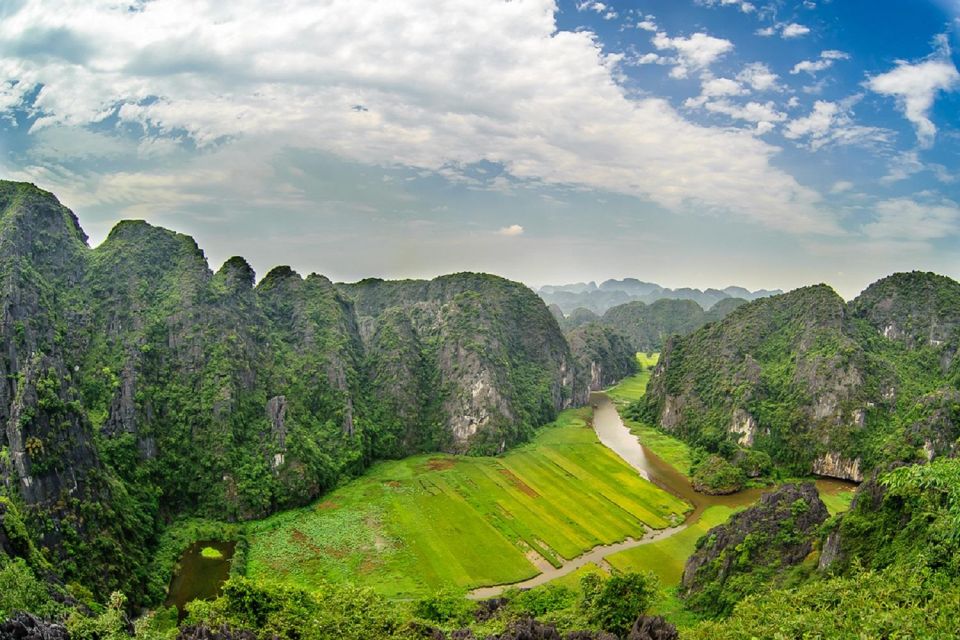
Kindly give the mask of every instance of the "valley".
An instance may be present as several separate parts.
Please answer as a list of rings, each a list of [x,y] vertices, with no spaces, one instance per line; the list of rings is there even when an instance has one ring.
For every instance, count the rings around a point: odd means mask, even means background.
[[[328,580],[357,581],[391,597],[421,596],[441,588],[464,590],[482,586],[517,583],[560,567],[593,548],[644,536],[649,530],[663,530],[681,522],[690,505],[639,476],[612,451],[601,444],[589,426],[589,409],[568,410],[554,423],[541,429],[532,441],[497,458],[426,455],[377,464],[362,477],[327,495],[322,501],[309,508],[282,513],[248,526],[247,575],[314,588]]]
[[[425,455],[380,463],[309,507],[285,512],[246,525],[243,536],[247,547],[245,574],[251,578],[316,590],[331,581],[360,584],[390,598],[418,598],[442,590],[464,593],[475,599],[496,597],[510,589],[531,589],[590,572],[606,575],[611,571],[653,571],[664,587],[663,598],[679,581],[680,573],[698,538],[737,511],[755,502],[766,488],[753,487],[731,495],[709,496],[693,491],[688,476],[655,454],[622,420],[616,407],[641,398],[657,354],[637,354],[639,372],[604,392],[592,393],[588,407],[562,412],[557,421],[542,428],[531,442],[496,458]],[[820,478],[816,486],[837,512],[849,504],[855,484]],[[665,450],[690,455],[684,443],[659,433],[658,444]]]

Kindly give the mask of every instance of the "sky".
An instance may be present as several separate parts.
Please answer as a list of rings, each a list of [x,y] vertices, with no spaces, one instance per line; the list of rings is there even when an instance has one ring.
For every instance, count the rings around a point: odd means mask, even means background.
[[[610,0],[323,0],[127,0],[0,0],[0,178],[29,181],[53,192],[76,213],[95,246],[119,219],[138,218],[194,236],[215,270],[231,255],[243,255],[261,276],[280,263],[344,282],[369,277],[428,277],[463,270],[491,272],[534,285],[633,277],[667,286],[782,288],[825,282],[849,299],[872,281],[896,271],[919,269],[960,276],[960,0]]]

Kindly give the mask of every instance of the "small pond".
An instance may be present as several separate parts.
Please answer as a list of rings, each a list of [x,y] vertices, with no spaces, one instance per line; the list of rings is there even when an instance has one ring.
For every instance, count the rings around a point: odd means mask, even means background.
[[[185,605],[189,602],[199,599],[207,600],[216,598],[220,593],[223,584],[229,576],[231,562],[236,546],[236,542],[212,541],[208,540],[195,542],[182,554],[169,587],[165,606],[176,606],[181,620],[185,614]]]

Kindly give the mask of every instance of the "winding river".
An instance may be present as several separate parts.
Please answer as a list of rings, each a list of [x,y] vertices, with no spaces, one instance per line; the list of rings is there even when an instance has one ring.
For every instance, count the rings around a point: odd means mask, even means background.
[[[735,508],[750,505],[759,498],[764,489],[752,488],[728,495],[712,496],[696,492],[685,476],[645,447],[623,422],[614,404],[604,392],[593,392],[590,399],[593,410],[593,427],[600,441],[638,471],[641,476],[692,505],[683,523],[677,526],[648,532],[640,538],[630,538],[618,543],[598,546],[556,567],[545,563],[538,563],[541,573],[534,577],[518,583],[481,587],[470,592],[470,597],[476,599],[496,597],[509,588],[532,588],[571,573],[590,563],[600,564],[608,556],[621,551],[667,538],[697,522],[708,507],[718,505]],[[854,485],[838,480],[820,479],[815,482],[821,492],[832,492],[849,488]]]

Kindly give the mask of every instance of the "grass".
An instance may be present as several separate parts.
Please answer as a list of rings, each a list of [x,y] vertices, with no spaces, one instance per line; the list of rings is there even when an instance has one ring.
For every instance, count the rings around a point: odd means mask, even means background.
[[[390,597],[415,597],[443,588],[462,589],[520,581],[540,573],[528,557],[537,554],[555,566],[599,544],[608,544],[642,534],[646,528],[665,528],[690,506],[638,476],[634,470],[601,444],[587,423],[589,409],[565,411],[555,423],[540,430],[533,441],[498,458],[425,455],[377,464],[367,474],[331,493],[315,506],[282,513],[248,526],[247,574],[316,589],[326,580],[358,582]]]
[[[684,530],[668,538],[630,549],[608,556],[605,561],[619,571],[651,571],[657,575],[665,588],[679,584],[685,562],[695,549],[697,540],[711,528],[727,521],[735,510],[729,507],[717,505],[707,508],[697,522]]]
[[[606,390],[607,395],[618,405],[624,405],[639,399],[643,396],[653,368],[659,359],[659,353],[646,354],[637,352],[636,357],[638,368],[638,373],[626,378],[616,385]]]
[[[852,489],[847,491],[842,491],[834,493],[820,492],[821,499],[827,508],[830,515],[835,515],[849,510],[855,492]]]
[[[212,547],[205,547],[201,550],[200,554],[203,558],[217,560],[223,559],[223,554],[218,550]]]

